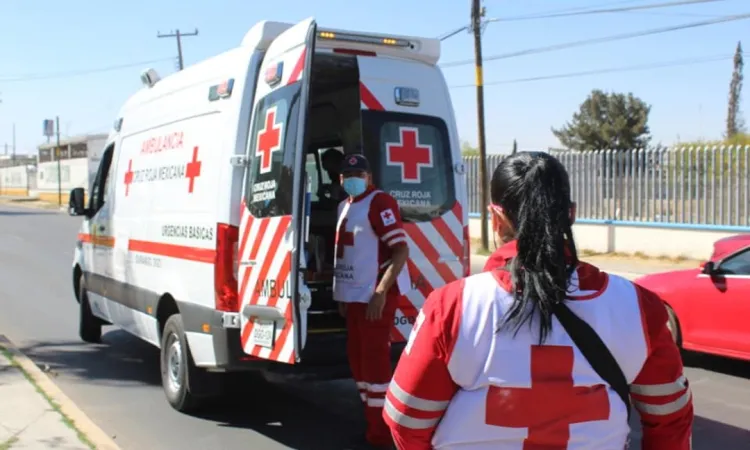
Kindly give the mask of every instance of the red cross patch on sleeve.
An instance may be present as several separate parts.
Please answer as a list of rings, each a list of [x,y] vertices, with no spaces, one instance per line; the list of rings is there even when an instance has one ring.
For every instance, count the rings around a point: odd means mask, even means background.
[[[396,223],[396,218],[392,210],[393,209],[388,208],[380,212],[380,216],[384,227],[386,227],[392,225]]]

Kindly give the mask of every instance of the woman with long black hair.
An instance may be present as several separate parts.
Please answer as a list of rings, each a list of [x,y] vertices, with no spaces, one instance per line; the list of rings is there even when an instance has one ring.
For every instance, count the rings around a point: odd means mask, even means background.
[[[572,227],[575,217],[568,175],[561,163],[550,154],[521,152],[507,158],[494,171],[491,184],[492,229],[502,245],[493,256],[487,272],[459,280],[433,292],[424,303],[387,393],[384,415],[399,450],[446,449],[483,449],[553,450],[576,449],[621,450],[627,446],[629,431],[628,420],[631,402],[639,412],[643,428],[643,450],[689,450],[694,407],[679,352],[667,328],[667,312],[658,297],[623,278],[611,275],[578,260]]]

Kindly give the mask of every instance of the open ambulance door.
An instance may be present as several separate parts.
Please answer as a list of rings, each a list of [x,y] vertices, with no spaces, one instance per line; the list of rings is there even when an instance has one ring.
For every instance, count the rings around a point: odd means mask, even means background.
[[[257,80],[250,130],[248,154],[238,248],[238,291],[240,306],[241,344],[245,353],[259,358],[292,364],[297,363],[306,337],[307,309],[310,303],[310,296],[301,277],[300,264],[304,264],[306,233],[306,181],[304,177],[305,147],[305,124],[309,103],[311,69],[317,24],[310,17],[283,32],[270,45],[261,64]]]

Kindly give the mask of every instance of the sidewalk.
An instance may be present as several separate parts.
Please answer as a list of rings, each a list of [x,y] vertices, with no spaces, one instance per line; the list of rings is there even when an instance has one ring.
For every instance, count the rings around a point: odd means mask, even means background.
[[[57,448],[69,450],[88,450],[94,447],[84,442],[85,437],[79,437],[79,432],[38,389],[13,360],[11,354],[4,350],[0,351],[0,450],[19,449],[41,449]]]
[[[4,335],[0,334],[0,450],[22,449],[35,450],[55,449],[68,450],[120,450],[119,446],[62,392],[48,376],[32,361],[17,349]]]

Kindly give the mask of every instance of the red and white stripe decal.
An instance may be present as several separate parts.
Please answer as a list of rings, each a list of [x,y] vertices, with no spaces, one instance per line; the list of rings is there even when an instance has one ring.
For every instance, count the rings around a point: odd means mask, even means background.
[[[246,354],[256,357],[294,364],[296,360],[294,352],[294,325],[291,300],[287,298],[279,298],[278,294],[282,293],[291,273],[291,246],[289,230],[292,216],[284,216],[264,218],[255,218],[248,210],[243,199],[242,206],[238,255],[240,263],[238,278],[238,292],[241,312],[245,305],[254,305],[274,307],[283,312],[285,322],[283,328],[276,330],[276,337],[273,349],[258,346],[249,341],[255,322],[242,318],[241,344]],[[278,86],[290,85],[300,80],[303,76],[307,49],[303,46],[285,83]],[[266,296],[262,288],[264,281],[274,281],[276,288],[275,296]]]
[[[287,298],[279,298],[278,294],[282,293],[291,273],[291,246],[289,230],[292,216],[285,216],[262,218],[254,218],[243,204],[241,224],[242,236],[239,245],[239,289],[240,311],[246,304],[273,307],[281,310],[286,320],[283,327],[276,330],[276,338],[273,350],[255,345],[250,341],[254,323],[242,317],[241,344],[246,354],[261,358],[293,364],[296,359],[294,353],[294,327],[292,311],[292,302]],[[261,284],[267,280],[274,280],[276,287],[275,296],[266,296]]]
[[[415,288],[402,298],[397,311],[397,319],[406,316],[408,321],[397,320],[393,334],[393,340],[397,342],[408,338],[413,327],[413,323],[427,296],[435,289],[463,277],[463,260],[464,254],[462,208],[457,201],[451,210],[428,222],[405,223],[404,227],[406,231],[410,257],[407,264],[411,280]]]
[[[305,63],[306,54],[307,50],[304,46],[293,68],[286,85],[288,85],[300,80],[302,75]]]
[[[360,81],[359,87],[361,103],[364,108],[368,109],[381,111],[385,109],[383,106],[375,96],[366,86],[363,82]]]
[[[127,244],[127,248],[129,252],[135,252],[190,261],[215,264],[216,253],[215,249],[189,246],[160,242],[133,239],[128,239]],[[78,233],[78,240],[84,244],[89,244],[101,247],[114,248],[115,244],[115,237],[98,235],[96,236],[86,233]]]
[[[398,342],[406,340],[413,327],[413,323],[427,296],[435,289],[463,277],[464,269],[465,246],[463,210],[459,202],[456,202],[452,208],[441,216],[430,221],[404,224],[410,255],[407,265],[411,280],[415,288],[401,298],[396,313],[396,322],[392,331],[392,340]],[[360,95],[362,108],[381,111],[385,109],[383,105],[367,87],[364,83],[360,82]],[[405,316],[409,320],[402,320]]]

